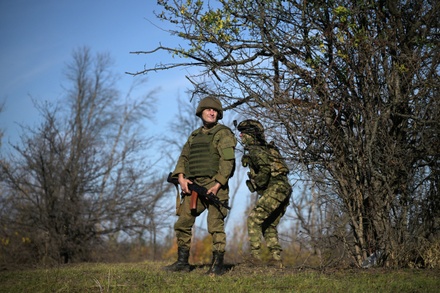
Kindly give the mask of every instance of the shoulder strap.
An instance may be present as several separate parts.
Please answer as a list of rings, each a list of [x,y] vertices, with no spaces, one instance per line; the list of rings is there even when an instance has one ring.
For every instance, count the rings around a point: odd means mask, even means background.
[[[218,132],[223,129],[227,129],[230,130],[227,126],[220,124],[217,125],[217,126],[213,128],[210,132],[211,133],[214,135]]]
[[[197,128],[199,129],[194,130],[190,135],[188,139],[189,145],[191,145],[194,137],[195,136],[201,131],[201,128]]]
[[[215,134],[221,130],[226,129],[230,130],[232,134],[232,132],[229,127],[226,126],[221,124],[218,124],[217,126],[212,129],[207,133],[212,134],[212,139],[214,138]],[[197,128],[199,129],[194,130],[191,134],[188,140],[190,145],[191,145],[192,142],[195,135],[196,136],[201,130],[201,128]]]

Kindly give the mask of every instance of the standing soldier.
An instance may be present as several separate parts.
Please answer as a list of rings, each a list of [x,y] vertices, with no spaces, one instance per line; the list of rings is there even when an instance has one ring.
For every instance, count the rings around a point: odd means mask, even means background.
[[[260,122],[253,120],[244,120],[236,127],[240,133],[240,137],[244,146],[245,152],[242,158],[242,165],[249,168],[249,180],[245,181],[247,186],[251,192],[257,192],[258,198],[256,205],[249,214],[248,219],[248,234],[250,243],[251,255],[250,263],[257,264],[261,263],[261,239],[264,238],[271,254],[270,264],[282,268],[281,255],[282,248],[279,244],[277,226],[285,213],[291,197],[292,189],[287,177],[289,170],[284,160],[276,147],[273,143],[267,143],[264,137],[264,128]]]
[[[177,177],[183,194],[191,195],[188,184],[195,183],[206,188],[207,193],[211,193],[218,197],[221,202],[227,204],[229,197],[228,179],[233,175],[235,167],[235,148],[237,141],[230,128],[217,122],[223,117],[223,109],[220,101],[211,95],[201,100],[196,110],[196,115],[202,119],[203,126],[192,132],[183,148],[172,177]],[[184,196],[178,211],[178,218],[174,226],[178,247],[178,258],[176,262],[166,267],[167,271],[190,271],[189,258],[193,225],[197,216],[207,209],[208,213],[207,221],[208,231],[212,236],[213,245],[212,252],[212,263],[207,273],[216,275],[220,275],[224,273],[223,263],[226,243],[226,237],[224,225],[228,210],[223,206],[214,204],[202,197],[198,197],[195,210],[190,207],[190,196]]]

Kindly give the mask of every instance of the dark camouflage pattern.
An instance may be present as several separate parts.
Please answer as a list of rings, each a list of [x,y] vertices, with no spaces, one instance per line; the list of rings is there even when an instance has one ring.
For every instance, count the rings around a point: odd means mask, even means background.
[[[287,180],[279,179],[272,179],[267,188],[264,190],[259,191],[259,197],[255,206],[249,214],[247,223],[248,227],[248,234],[250,245],[251,253],[254,258],[260,258],[261,246],[261,242],[264,237],[265,242],[271,253],[273,259],[277,260],[281,260],[281,252],[282,250],[279,241],[277,227],[281,219],[285,213],[290,201],[290,196],[292,191],[291,187]]]
[[[288,168],[276,147],[272,144],[262,143],[246,134],[247,133],[241,133],[242,140],[245,144],[245,154],[242,159],[242,165],[249,167],[247,186],[248,186],[251,192],[257,192],[258,198],[256,205],[250,212],[247,223],[251,254],[254,259],[260,259],[262,239],[264,239],[268,248],[271,253],[272,259],[276,261],[281,261],[281,248],[278,235],[277,227],[285,213],[290,201],[292,189],[287,177],[288,172]]]

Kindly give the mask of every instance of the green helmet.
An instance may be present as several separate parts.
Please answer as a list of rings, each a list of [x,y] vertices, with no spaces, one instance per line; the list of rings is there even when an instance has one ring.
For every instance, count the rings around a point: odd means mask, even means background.
[[[237,128],[240,132],[252,135],[257,138],[260,139],[264,139],[264,129],[263,125],[259,122],[255,120],[248,119],[243,121],[238,124]]]
[[[221,102],[216,98],[212,96],[208,96],[201,100],[196,110],[196,116],[201,117],[203,110],[208,109],[213,109],[217,111],[218,113],[217,119],[220,120],[223,118],[223,111]]]

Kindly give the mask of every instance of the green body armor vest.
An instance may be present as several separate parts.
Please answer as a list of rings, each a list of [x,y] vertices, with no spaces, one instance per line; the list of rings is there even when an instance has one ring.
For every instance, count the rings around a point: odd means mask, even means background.
[[[219,165],[220,155],[215,147],[212,142],[214,137],[217,132],[228,127],[219,124],[218,126],[214,127],[211,131],[204,133],[200,130],[194,131],[189,140],[190,144],[190,150],[188,164],[188,169],[186,173],[186,178],[203,177],[213,177],[218,171]]]

